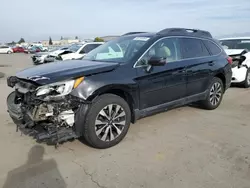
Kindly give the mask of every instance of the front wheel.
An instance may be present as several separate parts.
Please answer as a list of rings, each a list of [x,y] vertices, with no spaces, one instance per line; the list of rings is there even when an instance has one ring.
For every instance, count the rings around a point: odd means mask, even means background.
[[[126,135],[130,125],[131,119],[131,113],[130,108],[127,102],[122,98],[116,95],[112,94],[104,94],[97,98],[96,102],[90,107],[89,112],[87,116],[86,121],[82,126],[84,127],[83,134],[84,139],[86,140],[89,145],[96,148],[103,149],[111,147],[119,143]]]
[[[245,88],[249,88],[250,86],[250,68],[248,68],[246,74],[245,80],[243,84]]]
[[[222,100],[224,92],[224,87],[223,83],[221,79],[217,77],[214,77],[212,80],[211,84],[209,85],[208,92],[206,99],[203,101],[201,101],[201,104],[205,109],[210,110],[216,109],[220,104]]]

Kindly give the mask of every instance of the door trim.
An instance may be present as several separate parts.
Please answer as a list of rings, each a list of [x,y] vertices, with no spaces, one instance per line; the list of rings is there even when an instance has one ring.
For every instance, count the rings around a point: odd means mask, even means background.
[[[136,120],[152,115],[153,115],[157,113],[167,111],[171,109],[189,104],[193,102],[199,101],[201,100],[205,100],[209,91],[207,90],[201,93],[186,97],[173,101],[165,103],[151,107],[147,108],[141,110],[137,109],[134,110],[135,117],[135,121]]]

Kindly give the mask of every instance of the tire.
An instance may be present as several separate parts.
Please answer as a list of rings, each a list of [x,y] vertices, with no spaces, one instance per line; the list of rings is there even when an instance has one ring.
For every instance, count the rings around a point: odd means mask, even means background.
[[[223,98],[224,90],[224,85],[221,79],[217,77],[214,77],[211,82],[208,89],[208,93],[206,98],[203,102],[202,100],[201,103],[202,107],[208,110],[213,110],[217,108],[220,104]]]
[[[246,74],[245,81],[243,83],[244,88],[249,88],[250,86],[250,68],[248,68]]]
[[[11,54],[11,51],[7,51],[7,54]]]
[[[118,144],[126,135],[128,131],[130,125],[131,119],[131,111],[129,106],[127,102],[122,98],[116,95],[112,94],[105,94],[98,97],[96,101],[90,107],[88,114],[87,114],[85,123],[80,121],[83,127],[83,136],[86,142],[91,146],[95,148],[101,149],[105,149],[113,146]],[[114,118],[111,117],[109,120],[105,117],[110,117],[110,111],[112,116],[114,116]],[[105,137],[105,131],[108,132]],[[116,109],[119,109],[116,113]],[[117,120],[117,123],[113,123]],[[114,119],[116,116],[116,120]]]

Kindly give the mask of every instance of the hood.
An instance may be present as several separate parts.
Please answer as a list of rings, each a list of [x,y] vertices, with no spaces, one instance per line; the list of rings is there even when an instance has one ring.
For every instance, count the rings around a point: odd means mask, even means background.
[[[75,78],[82,76],[86,76],[103,72],[111,71],[116,68],[120,64],[118,63],[112,63],[102,62],[83,60],[69,60],[65,61],[59,61],[46,64],[44,64],[32,67],[21,71],[16,74],[17,77],[23,79],[30,80],[40,85],[43,85],[65,80]]]
[[[34,56],[38,56],[47,55],[50,53],[48,52],[38,52],[34,54]]]
[[[54,56],[56,56],[64,52],[66,50],[55,50],[57,51],[50,52],[49,55]]]
[[[229,55],[241,55],[242,53],[246,53],[246,50],[244,49],[225,49],[225,53],[226,51],[227,55],[231,56]]]

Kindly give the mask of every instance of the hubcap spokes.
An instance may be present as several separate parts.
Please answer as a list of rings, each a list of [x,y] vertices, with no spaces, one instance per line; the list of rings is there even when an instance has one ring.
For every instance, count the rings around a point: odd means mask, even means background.
[[[210,91],[210,103],[214,106],[218,104],[220,100],[222,95],[222,91],[221,84],[219,82],[215,82],[217,83],[214,83]]]
[[[115,104],[112,104],[105,106],[99,113],[96,118],[95,123],[95,131],[98,138],[103,141],[111,141],[117,138],[122,132],[126,123],[126,115],[124,109],[119,105]]]

